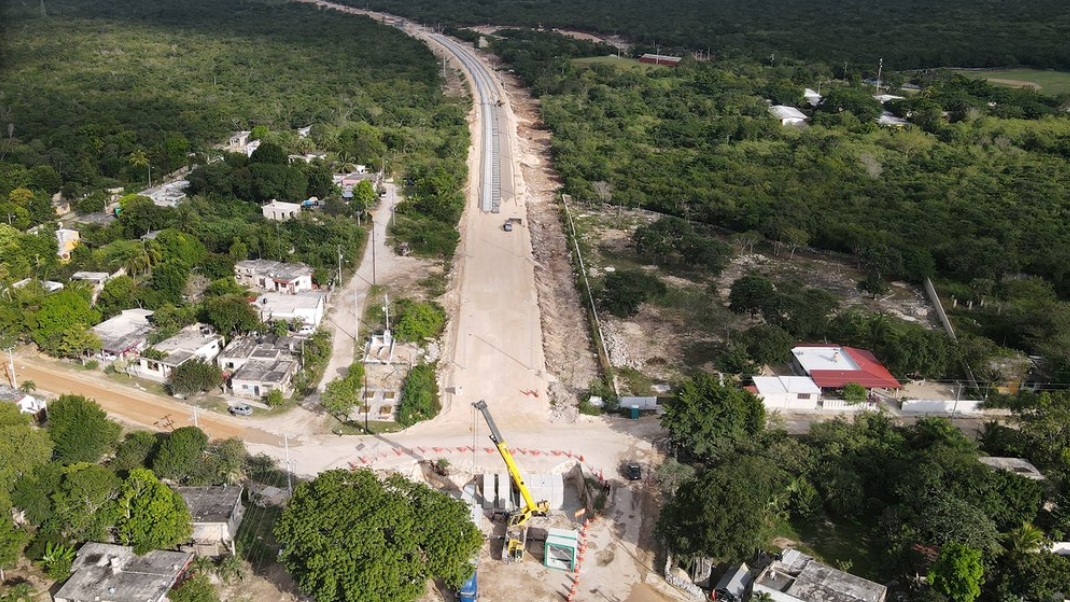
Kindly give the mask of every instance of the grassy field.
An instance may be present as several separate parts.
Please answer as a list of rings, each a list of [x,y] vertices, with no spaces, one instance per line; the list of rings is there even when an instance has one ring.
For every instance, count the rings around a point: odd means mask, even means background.
[[[768,551],[777,552],[783,545],[788,545],[821,561],[856,575],[882,582],[889,577],[881,571],[880,554],[873,544],[868,530],[859,523],[845,520],[835,523],[823,519],[805,520],[797,519],[785,520],[781,519],[775,527],[775,545],[769,546]]]
[[[616,67],[629,68],[638,67],[645,70],[666,67],[663,65],[658,65],[643,63],[636,59],[625,57],[619,57],[612,55],[607,56],[573,59],[573,62],[578,65],[591,65],[598,64],[611,65]]]
[[[1031,84],[1038,87],[1042,93],[1050,95],[1070,94],[1070,72],[1024,68],[1001,70],[957,70],[956,72],[970,77],[983,78],[995,84],[1011,85],[1017,87]]]

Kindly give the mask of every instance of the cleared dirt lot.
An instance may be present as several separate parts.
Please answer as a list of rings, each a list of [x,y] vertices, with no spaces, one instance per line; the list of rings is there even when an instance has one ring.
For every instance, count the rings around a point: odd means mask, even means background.
[[[643,305],[636,316],[624,319],[601,313],[608,351],[614,367],[625,369],[620,382],[631,394],[650,395],[651,383],[676,381],[690,370],[713,370],[717,349],[730,334],[744,330],[756,322],[749,317],[733,314],[727,308],[727,300],[732,282],[750,272],[760,273],[778,283],[793,281],[832,293],[842,308],[858,306],[936,329],[935,312],[921,290],[906,283],[893,282],[887,294],[875,299],[858,292],[856,284],[865,274],[858,267],[837,257],[801,250],[792,255],[786,250],[779,255],[762,245],[743,251],[736,247],[736,254],[723,272],[715,277],[676,265],[651,265],[636,253],[631,238],[638,226],[652,223],[661,217],[651,212],[581,204],[573,210],[585,249],[584,257],[592,280],[603,277],[611,270],[634,269],[656,275],[670,290],[660,299]],[[717,236],[730,244],[728,236]]]

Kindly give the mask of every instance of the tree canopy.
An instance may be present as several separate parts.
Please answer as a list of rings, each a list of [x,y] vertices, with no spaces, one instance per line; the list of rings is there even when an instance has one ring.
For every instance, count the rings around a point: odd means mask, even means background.
[[[151,550],[167,548],[187,540],[192,534],[192,518],[182,497],[157,479],[151,470],[139,468],[132,470],[123,484],[117,503],[118,520],[116,528],[120,541],[127,545],[133,545],[136,554],[143,554]]]
[[[82,462],[96,462],[118,442],[121,431],[120,425],[111,421],[97,403],[80,395],[67,394],[60,397],[48,406],[48,433],[53,443],[55,457],[60,463],[71,464]]]
[[[704,471],[681,485],[662,511],[656,531],[672,553],[688,557],[709,557],[728,562],[744,560],[764,544],[771,528],[772,511],[770,501],[785,483],[785,475],[769,461],[761,458],[741,458]]]
[[[10,506],[9,494],[17,479],[32,473],[34,469],[47,463],[53,455],[53,443],[47,432],[34,428],[29,416],[21,413],[15,404],[3,403],[0,406],[0,510],[5,510]]]
[[[172,431],[161,444],[152,464],[152,469],[160,478],[169,479],[182,483],[198,470],[199,465],[203,463],[208,444],[208,436],[200,428],[193,426],[185,426]]]
[[[283,546],[282,561],[303,591],[319,601],[336,600],[346,602],[410,602],[424,591],[427,578],[441,578],[448,587],[457,587],[472,573],[468,561],[479,549],[483,538],[468,517],[465,505],[423,485],[412,483],[395,474],[381,483],[372,471],[331,470],[320,474],[314,480],[299,485],[275,528],[275,535]]]
[[[688,452],[702,458],[719,458],[731,453],[737,446],[754,438],[765,428],[765,413],[763,404],[756,396],[729,383],[723,384],[713,375],[700,374],[688,379],[675,390],[673,399],[664,405],[665,412],[660,422],[669,432],[670,440]]]
[[[980,595],[984,569],[981,550],[974,550],[964,545],[956,543],[949,543],[942,548],[939,557],[928,574],[929,581],[935,589],[943,593],[953,602],[972,602]]]

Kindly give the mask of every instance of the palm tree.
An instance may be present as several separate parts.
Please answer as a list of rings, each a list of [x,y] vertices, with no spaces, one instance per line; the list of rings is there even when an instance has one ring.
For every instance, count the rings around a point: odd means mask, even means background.
[[[1039,551],[1044,544],[1046,539],[1043,530],[1039,528],[1027,521],[1017,528],[1002,535],[1005,549],[1010,553],[1034,553]]]
[[[28,393],[35,391],[37,387],[33,380],[24,380],[20,386],[19,389],[21,392]]]
[[[772,596],[767,592],[761,591],[753,592],[750,597],[749,602],[773,602]]]
[[[140,148],[131,153],[128,157],[128,162],[134,167],[146,167],[148,171],[148,186],[151,187],[151,164],[145,150]]]

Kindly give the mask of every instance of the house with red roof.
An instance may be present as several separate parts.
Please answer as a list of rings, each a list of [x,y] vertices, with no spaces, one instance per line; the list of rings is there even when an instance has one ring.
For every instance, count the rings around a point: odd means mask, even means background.
[[[868,389],[882,389],[899,390],[901,385],[870,351],[851,347],[822,345],[801,345],[792,349],[792,366],[796,373],[809,376],[820,389],[825,390],[841,389],[849,383],[856,383]]]

